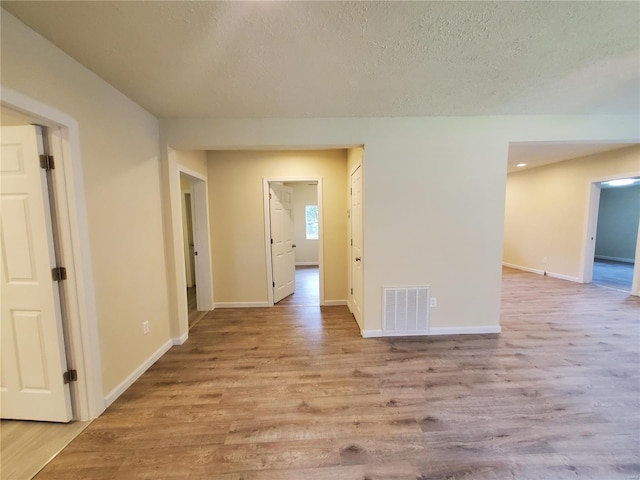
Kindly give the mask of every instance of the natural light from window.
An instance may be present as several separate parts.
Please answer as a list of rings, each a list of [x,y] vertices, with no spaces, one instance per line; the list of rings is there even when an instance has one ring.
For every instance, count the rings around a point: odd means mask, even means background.
[[[318,240],[318,205],[305,205],[306,231],[306,240]]]

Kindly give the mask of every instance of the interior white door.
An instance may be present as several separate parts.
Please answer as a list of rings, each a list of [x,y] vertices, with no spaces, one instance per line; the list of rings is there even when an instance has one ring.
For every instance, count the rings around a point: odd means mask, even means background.
[[[273,295],[275,304],[295,292],[295,256],[293,248],[293,219],[292,215],[293,189],[280,184],[270,184],[270,203],[272,270],[273,274]]]
[[[1,282],[1,347],[0,414],[2,418],[67,422],[72,419],[72,412],[69,385],[62,382],[66,365],[58,285],[52,277],[55,258],[48,197],[46,193],[46,175],[40,167],[34,126],[19,127],[1,127],[0,196]]]
[[[351,194],[350,209],[350,223],[351,239],[350,260],[352,285],[350,293],[350,300],[351,310],[360,328],[363,329],[362,316],[363,284],[362,223],[362,169],[359,165],[351,175],[350,180],[350,190]]]

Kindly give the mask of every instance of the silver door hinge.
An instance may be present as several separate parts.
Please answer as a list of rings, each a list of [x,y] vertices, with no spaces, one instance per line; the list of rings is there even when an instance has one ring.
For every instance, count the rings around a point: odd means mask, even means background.
[[[63,373],[63,380],[64,384],[69,384],[70,382],[74,382],[78,380],[77,370],[73,369],[70,369]]]
[[[67,275],[66,268],[64,267],[56,267],[52,269],[52,277],[54,281],[60,281],[65,280],[67,279]]]
[[[40,155],[40,164],[41,168],[47,171],[53,170],[55,168],[55,164],[54,157],[51,155]]]

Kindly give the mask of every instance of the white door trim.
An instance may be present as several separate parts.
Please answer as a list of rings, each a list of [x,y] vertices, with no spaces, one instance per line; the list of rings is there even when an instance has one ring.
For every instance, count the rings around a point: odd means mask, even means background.
[[[319,218],[318,233],[318,253],[319,275],[319,300],[320,306],[325,306],[324,289],[324,263],[323,259],[324,241],[323,230],[324,232],[323,217],[323,185],[321,176],[311,176],[307,177],[263,177],[263,190],[264,232],[265,236],[264,243],[265,247],[266,269],[267,273],[265,281],[268,293],[268,306],[274,306],[274,300],[272,284],[273,270],[271,255],[271,246],[270,242],[271,234],[270,214],[269,203],[269,184],[272,182],[317,182],[318,220]]]
[[[195,261],[196,265],[196,286],[197,308],[202,311],[209,311],[214,309],[213,286],[211,259],[211,247],[209,221],[208,183],[206,177],[178,163],[177,164],[178,183],[182,174],[188,176],[191,183],[191,191],[194,238],[195,247],[198,254]],[[184,249],[177,249],[176,253],[181,252],[181,258],[177,259],[182,266],[183,271],[179,277],[183,279],[180,285],[179,294],[184,296],[184,303],[187,309],[180,312],[184,317],[184,321],[188,326],[188,308],[186,298],[186,267]],[[179,245],[184,245],[184,233],[182,229]],[[178,225],[182,225],[183,221],[182,214],[182,209],[180,209],[180,216]]]
[[[640,176],[640,170],[638,171],[595,178],[588,180],[586,206],[587,204],[582,250],[582,258],[580,268],[580,275],[578,279],[579,283],[592,283],[594,260],[596,235],[599,210],[599,203],[601,190],[600,183],[613,180]],[[639,232],[636,245],[636,252],[631,295],[640,296],[639,287],[637,281],[640,258],[640,232]]]
[[[56,164],[55,186],[61,249],[68,275],[66,294],[66,303],[68,312],[69,340],[68,350],[78,375],[78,381],[73,383],[71,388],[74,405],[74,420],[90,420],[100,415],[105,409],[97,318],[83,176],[78,124],[75,119],[60,111],[6,87],[0,87],[0,96],[2,106],[19,112],[31,118],[33,122],[48,127],[51,148]]]

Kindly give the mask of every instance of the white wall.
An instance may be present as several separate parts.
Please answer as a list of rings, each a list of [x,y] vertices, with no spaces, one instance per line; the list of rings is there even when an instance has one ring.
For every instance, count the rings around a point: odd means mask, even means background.
[[[432,294],[438,297],[438,307],[432,311],[432,325],[436,327],[463,328],[496,327],[499,323],[506,166],[509,141],[616,140],[638,138],[638,118],[631,116],[533,116],[529,117],[273,119],[222,120],[218,119],[161,120],[164,143],[175,148],[229,149],[233,148],[334,147],[365,146],[364,209],[364,248],[366,252],[364,307],[365,330],[381,330],[381,288],[386,285],[432,285]]]
[[[294,244],[296,245],[295,254],[296,265],[318,265],[318,239],[306,239],[306,211],[305,207],[308,205],[318,205],[317,185],[301,182],[295,183],[287,183],[286,185],[293,188],[293,208]]]
[[[163,236],[161,186],[158,161],[159,135],[157,119],[9,14],[3,10],[1,17],[2,41],[1,45],[2,85],[73,117],[79,126],[80,160],[82,165],[95,291],[104,393],[116,391],[156,353],[167,346],[169,339],[169,302],[167,296],[167,274]],[[150,322],[150,334],[143,335],[142,321]]]

